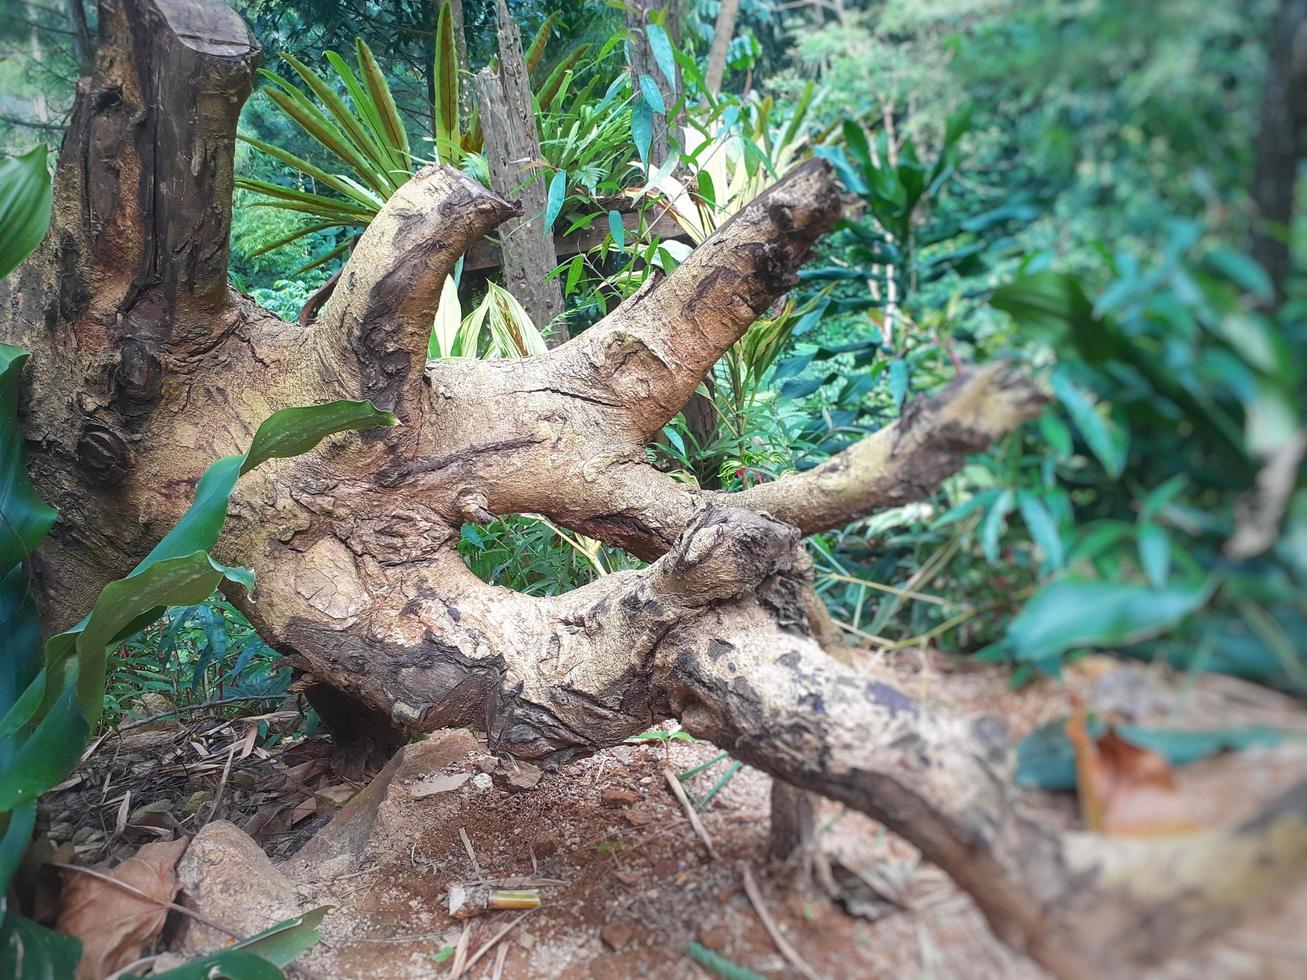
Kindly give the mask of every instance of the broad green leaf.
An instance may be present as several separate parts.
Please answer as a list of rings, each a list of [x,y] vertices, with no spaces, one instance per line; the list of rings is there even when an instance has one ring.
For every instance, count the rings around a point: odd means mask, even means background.
[[[176,968],[159,973],[150,973],[150,980],[283,980],[284,974],[280,968],[254,953],[239,949],[230,948],[191,961]],[[144,980],[138,974],[128,974],[132,980]]]
[[[1004,489],[987,511],[980,525],[980,541],[984,555],[990,564],[997,564],[1000,554],[1000,538],[1006,527],[1007,518],[1013,507],[1014,495],[1010,489]]]
[[[283,921],[253,936],[235,943],[231,948],[254,954],[280,967],[287,966],[297,957],[321,941],[321,934],[318,928],[324,916],[332,910],[334,906],[322,906],[294,918]]]
[[[0,579],[4,578],[21,562],[29,556],[54,522],[57,514],[38,497],[27,475],[21,431],[18,422],[18,395],[23,367],[29,356],[27,351],[0,343]],[[0,708],[7,708],[9,704],[0,702]]]
[[[670,91],[675,92],[676,88],[676,61],[672,44],[664,27],[659,24],[648,24],[645,29],[651,53],[660,71],[668,83]]]
[[[1077,649],[1127,646],[1161,634],[1175,626],[1203,605],[1210,597],[1211,587],[1204,583],[1153,589],[1143,585],[1066,577],[1044,586],[1029,601],[1009,626],[1004,645],[1019,662],[1043,661]]]
[[[47,149],[42,143],[24,154],[0,161],[0,278],[7,276],[40,244],[49,225],[52,205],[51,183],[47,166]]]
[[[1138,546],[1140,565],[1149,584],[1157,588],[1164,586],[1169,576],[1171,563],[1171,545],[1168,535],[1163,528],[1152,522],[1142,522],[1138,530]]]
[[[889,370],[889,377],[890,393],[896,407],[901,409],[909,389],[910,373],[910,366],[906,360],[899,358],[891,362]]]
[[[611,209],[608,213],[609,228],[611,237],[616,248],[620,249],[624,248],[625,242],[625,229],[622,217],[620,213]]]
[[[6,769],[0,773],[0,812],[33,805],[41,794],[60,782],[78,763],[90,729],[78,699],[76,687],[70,684],[39,720],[35,728],[18,747]]]
[[[6,912],[0,931],[0,976],[10,980],[67,980],[75,976],[82,949],[80,941],[70,936],[46,928],[12,911]]]
[[[1102,414],[1085,393],[1069,379],[1065,372],[1060,369],[1053,372],[1051,383],[1054,392],[1065,408],[1087,445],[1112,479],[1119,478],[1124,470],[1128,451],[1128,436],[1109,418]]]
[[[1065,352],[1069,343],[1084,360],[1095,363],[1117,355],[1118,340],[1108,324],[1097,316],[1078,279],[1071,274],[1043,271],[1028,275],[994,291],[989,304],[1009,314],[1023,332]]]
[[[1060,569],[1064,562],[1064,554],[1061,538],[1056,523],[1048,509],[1040,498],[1030,491],[1023,490],[1018,493],[1018,506],[1024,521],[1033,539],[1045,556],[1045,568],[1050,569]]]
[[[6,913],[6,899],[13,876],[19,866],[30,841],[35,824],[36,814],[36,806],[34,802],[17,807],[8,813],[0,813],[0,917]]]
[[[649,75],[639,75],[639,86],[641,94],[656,114],[662,115],[666,114],[666,105],[662,94],[654,80]]]
[[[653,127],[653,112],[647,100],[640,96],[636,101],[632,110],[631,121],[632,137],[641,161],[647,166],[649,162],[649,156]]]
[[[1259,300],[1268,301],[1274,297],[1274,286],[1268,273],[1258,262],[1246,254],[1226,247],[1216,247],[1204,256],[1204,261],[1230,280],[1250,293]]]
[[[562,208],[566,196],[567,186],[567,175],[565,171],[557,170],[551,179],[547,193],[547,201],[544,222],[545,237],[551,240],[553,224]]]

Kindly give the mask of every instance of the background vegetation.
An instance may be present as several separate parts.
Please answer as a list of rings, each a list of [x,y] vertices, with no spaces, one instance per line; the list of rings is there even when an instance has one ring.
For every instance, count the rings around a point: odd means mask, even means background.
[[[585,328],[659,267],[667,267],[785,168],[813,153],[831,161],[856,207],[803,273],[801,285],[718,365],[694,417],[674,420],[650,454],[676,477],[730,490],[814,466],[853,440],[894,420],[911,398],[946,383],[964,363],[1011,357],[1045,378],[1054,401],[1047,414],[976,459],[934,497],[811,539],[821,589],[852,640],[899,651],[924,643],[1009,664],[1017,684],[1098,648],[1305,689],[1307,497],[1302,474],[1307,313],[1301,276],[1275,283],[1248,255],[1256,217],[1250,191],[1274,1],[890,0],[801,4],[743,1],[719,94],[703,78],[718,3],[692,0],[640,33],[616,4],[515,0],[508,5],[531,49],[548,217],[558,236],[588,228],[603,240],[558,266],[571,331]],[[466,77],[451,69],[434,4],[423,2],[301,4],[247,0],[237,3],[265,47],[267,75],[243,114],[232,272],[235,284],[289,319],[328,281],[371,212],[410,171],[438,159],[486,179]],[[286,672],[231,608],[216,600],[179,610],[120,649],[106,695],[107,720],[153,689],[175,702],[284,690]],[[57,142],[96,17],[88,7],[85,32],[62,6],[21,3],[0,28],[0,143],[13,150]],[[527,592],[557,593],[631,561],[526,515],[464,530],[463,555],[478,575]],[[535,349],[538,336],[482,272],[452,282],[462,305],[432,342],[431,355],[514,356]],[[493,3],[466,0],[468,62],[473,71],[495,57]],[[1256,540],[1257,486],[1280,474],[1269,531]],[[659,115],[674,122],[670,157],[651,159],[650,127]],[[653,77],[629,69],[633,38],[652,49]],[[667,211],[684,233],[667,241],[649,230]],[[316,112],[339,132],[344,146],[304,125]],[[634,206],[647,218],[631,232],[618,212]],[[1301,258],[1302,227],[1281,230]]]

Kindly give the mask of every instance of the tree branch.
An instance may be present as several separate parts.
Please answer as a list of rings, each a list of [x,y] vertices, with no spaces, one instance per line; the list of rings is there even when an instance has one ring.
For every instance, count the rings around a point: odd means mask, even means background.
[[[452,167],[429,166],[401,186],[369,224],[341,271],[339,282],[317,320],[312,342],[330,371],[348,389],[409,421],[426,399],[420,385],[420,368],[425,364],[428,339],[444,282],[463,253],[492,229],[518,212],[516,208]]]
[[[653,279],[600,322],[544,361],[548,372],[588,378],[598,394],[626,402],[630,416],[646,438],[652,436],[683,407],[710,368],[750,325],[795,282],[794,274],[816,240],[833,226],[840,213],[839,194],[825,162],[813,159],[796,168],[736,214],[666,278]]]

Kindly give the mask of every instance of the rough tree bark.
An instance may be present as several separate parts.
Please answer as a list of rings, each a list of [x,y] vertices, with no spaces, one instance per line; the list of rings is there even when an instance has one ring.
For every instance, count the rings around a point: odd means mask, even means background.
[[[1288,238],[1299,165],[1307,151],[1307,0],[1282,0],[1272,26],[1263,96],[1254,155],[1253,195],[1260,222],[1253,236],[1252,253],[1270,275],[1280,300],[1291,270],[1292,255]]]
[[[801,536],[922,495],[977,451],[1037,412],[1042,398],[1026,381],[998,366],[972,370],[877,434],[810,472],[733,495],[684,488],[645,463],[644,445],[683,405],[710,366],[793,281],[793,272],[840,213],[838,191],[821,162],[805,164],[740,212],[669,276],[653,280],[599,324],[546,355],[517,361],[423,361],[440,284],[463,250],[516,211],[454,170],[427,168],[394,196],[362,237],[327,308],[309,329],[283,322],[229,289],[225,279],[235,121],[259,53],[243,23],[215,0],[102,0],[96,74],[83,84],[58,169],[55,219],[42,249],[3,285],[0,337],[35,351],[24,402],[33,477],[63,517],[36,555],[37,587],[51,629],[74,623],[106,580],[126,572],[185,510],[199,474],[213,458],[244,449],[259,421],[281,406],[363,396],[399,415],[401,427],[336,438],[309,455],[260,467],[239,485],[219,557],[257,570],[258,596],[234,595],[264,636],[351,715],[399,730],[476,725],[496,751],[557,765],[671,718],[777,778],[867,813],[910,841],[972,895],[997,933],[1062,977],[1088,977],[1156,958],[1211,934],[1293,885],[1307,860],[1307,782],[1243,827],[1139,844],[1046,830],[1021,818],[1003,726],[994,720],[938,717],[881,678],[853,671],[824,652],[820,613]],[[546,600],[487,585],[469,573],[456,552],[461,523],[532,511],[653,561]]]
[[[503,0],[498,0],[497,15],[500,62],[497,72],[485,67],[476,76],[482,126],[493,188],[499,195],[520,199],[522,215],[506,222],[500,231],[504,285],[520,302],[539,329],[551,328],[546,340],[551,348],[569,339],[565,321],[558,319],[563,310],[563,300],[558,278],[548,279],[556,264],[553,232],[545,223],[548,178],[539,172],[540,145],[519,32]]]

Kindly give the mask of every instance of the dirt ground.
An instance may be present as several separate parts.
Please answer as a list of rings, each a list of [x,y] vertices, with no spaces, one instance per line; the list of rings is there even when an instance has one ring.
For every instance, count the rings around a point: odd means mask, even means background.
[[[291,972],[313,977],[406,978],[456,976],[525,978],[710,977],[686,952],[693,942],[769,978],[801,975],[769,935],[742,882],[753,875],[762,906],[811,972],[818,977],[1038,978],[1042,972],[995,940],[969,900],[937,869],[919,863],[913,849],[866,818],[824,802],[817,811],[817,846],[836,876],[837,897],[799,860],[767,859],[770,779],[753,769],[739,769],[701,813],[714,850],[711,855],[668,786],[664,771],[682,772],[719,754],[706,743],[667,738],[625,745],[543,775],[493,756],[467,732],[441,733],[408,747],[364,789],[333,778],[322,740],[269,738],[293,723],[293,711],[264,716],[264,735],[247,720],[172,722],[105,741],[42,810],[48,845],[87,863],[130,854],[141,841],[181,833],[196,837],[179,868],[187,905],[244,935],[319,905],[335,906],[323,922],[324,940]],[[1225,678],[1180,678],[1166,671],[1090,657],[1063,681],[1011,692],[1001,671],[924,653],[895,663],[903,688],[926,703],[1004,718],[1015,739],[1070,712],[1074,701],[1138,720],[1186,725],[1267,724],[1307,732],[1307,714],[1291,699]],[[1288,904],[1149,975],[1161,978],[1299,977],[1307,974],[1306,889]],[[1209,826],[1239,819],[1307,772],[1307,744],[1290,744],[1215,758],[1176,770],[1194,816]],[[480,879],[538,886],[541,907],[459,919],[448,914],[449,884]],[[178,953],[215,948],[227,939],[178,915],[164,938]],[[1070,828],[1078,819],[1072,796],[1031,792],[1026,802],[1047,821]],[[708,793],[731,764],[724,759],[683,784],[696,799]]]

